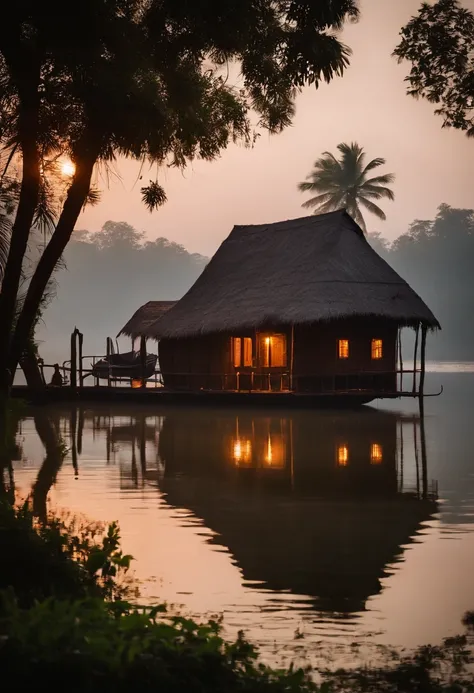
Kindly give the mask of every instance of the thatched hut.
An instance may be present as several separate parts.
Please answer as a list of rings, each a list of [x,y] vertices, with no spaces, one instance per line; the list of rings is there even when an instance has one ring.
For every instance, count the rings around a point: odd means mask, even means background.
[[[423,301],[369,244],[360,228],[345,210],[283,222],[251,226],[236,226],[186,295],[161,317],[143,330],[145,335],[159,340],[159,360],[166,387],[187,390],[270,390],[317,393],[365,392],[375,396],[395,396],[399,388],[397,378],[398,335],[403,326],[421,330],[422,368],[419,385],[423,386],[426,331],[440,327],[438,321]]]

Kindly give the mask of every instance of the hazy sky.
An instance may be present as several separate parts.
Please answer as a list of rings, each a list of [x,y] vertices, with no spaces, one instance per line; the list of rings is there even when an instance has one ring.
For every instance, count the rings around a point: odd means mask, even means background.
[[[298,98],[296,115],[292,127],[275,137],[263,132],[253,150],[233,145],[214,163],[197,161],[183,173],[175,170],[163,170],[160,181],[166,188],[168,202],[161,210],[150,214],[141,203],[137,178],[138,164],[128,161],[117,162],[122,181],[112,181],[103,194],[101,204],[85,211],[78,223],[78,227],[97,231],[106,220],[126,221],[145,232],[150,239],[163,236],[182,244],[190,251],[211,255],[235,224],[262,223],[298,217],[307,213],[300,207],[305,198],[296,189],[297,182],[305,178],[317,158],[326,150],[334,151],[339,141],[356,141],[365,148],[369,157],[383,156],[388,161],[384,171],[396,173],[395,202],[382,202],[388,217],[386,223],[367,216],[368,231],[380,231],[391,239],[405,231],[412,219],[433,217],[439,204],[445,202],[453,206],[474,207],[472,184],[474,177],[474,143],[461,133],[441,128],[442,118],[434,116],[431,104],[406,97],[403,79],[409,68],[408,64],[399,65],[390,55],[397,43],[399,30],[417,10],[422,0],[361,0],[361,21],[346,28],[342,38],[353,50],[351,66],[344,76],[317,90],[308,87]],[[467,7],[474,10],[474,0],[464,0]]]

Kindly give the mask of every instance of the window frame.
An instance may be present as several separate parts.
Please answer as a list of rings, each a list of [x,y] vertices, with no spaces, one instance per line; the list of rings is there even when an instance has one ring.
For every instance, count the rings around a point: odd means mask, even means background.
[[[237,369],[242,368],[252,368],[254,364],[254,352],[253,337],[240,337],[231,337],[231,358],[233,367]],[[238,363],[236,357],[236,344],[239,343],[238,352],[239,358]],[[249,355],[246,349],[250,344],[250,358],[245,358]]]
[[[371,360],[379,360],[383,359],[383,338],[371,338]]]
[[[286,333],[274,333],[270,334],[260,333],[258,341],[259,343],[259,360],[258,364],[260,368],[269,369],[286,369],[288,366],[288,341]],[[277,365],[272,363],[273,358],[272,339],[278,339],[282,341],[282,361]]]
[[[348,360],[350,357],[350,339],[340,339],[339,337],[337,344],[337,354],[339,360]],[[344,350],[343,345],[346,345]]]

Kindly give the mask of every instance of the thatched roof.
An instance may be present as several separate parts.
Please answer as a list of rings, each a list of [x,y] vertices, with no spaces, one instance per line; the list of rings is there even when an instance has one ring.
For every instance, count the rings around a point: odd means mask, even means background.
[[[329,214],[311,216],[278,223],[249,226],[235,226],[190,290],[169,312],[146,329],[146,335],[155,338],[182,338],[217,332],[227,332],[270,324],[305,324],[344,318],[365,316],[389,319],[401,325],[424,324],[431,328],[439,327],[437,320],[423,301],[369,244],[360,228],[343,209]]]
[[[176,301],[149,301],[138,309],[118,334],[117,337],[122,335],[129,336],[133,339],[143,335],[145,330],[151,325],[165,314],[171,307],[175,305]]]

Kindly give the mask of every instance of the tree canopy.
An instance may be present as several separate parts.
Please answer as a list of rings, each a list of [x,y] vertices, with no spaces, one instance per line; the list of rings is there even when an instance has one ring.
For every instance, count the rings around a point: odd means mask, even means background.
[[[59,209],[51,217],[49,227],[51,235],[35,270],[12,340],[0,335],[0,364],[14,372],[38,303],[55,266],[69,240],[80,211],[89,198],[95,165],[125,156],[161,165],[183,166],[196,156],[212,161],[233,139],[251,143],[255,126],[278,132],[292,121],[296,90],[305,84],[317,85],[343,73],[348,64],[350,51],[334,33],[349,18],[358,17],[357,0],[243,0],[236,2],[213,0],[85,0],[64,11],[64,4],[56,0],[39,3],[17,0],[0,26],[0,142],[9,163],[17,158],[21,171],[19,198],[12,225],[11,240],[0,297],[0,324],[11,327],[22,262],[37,209],[48,188],[45,165],[66,154],[76,166]],[[167,199],[156,177],[141,188],[144,202],[152,210]],[[232,85],[229,76],[235,65],[240,71],[240,82]],[[9,377],[4,370],[2,382]]]
[[[471,138],[474,134],[474,14],[462,6],[458,0],[439,0],[433,4],[423,3],[417,16],[413,17],[401,31],[401,40],[394,53],[400,61],[406,60],[412,63],[411,71],[406,79],[408,83],[408,94],[417,97],[421,97],[436,105],[435,113],[443,117],[443,126],[462,130]]]
[[[365,232],[366,230],[365,221],[361,211],[361,206],[380,219],[385,220],[386,216],[382,209],[371,200],[384,199],[394,200],[394,194],[388,186],[395,180],[394,174],[384,174],[368,177],[370,172],[386,163],[384,158],[377,158],[365,163],[366,157],[364,149],[354,142],[350,144],[340,143],[337,148],[341,155],[338,160],[331,152],[325,152],[314,164],[313,168],[306,181],[298,184],[298,189],[302,192],[318,193],[301,205],[306,208],[313,208],[317,214],[333,211],[344,207]]]

